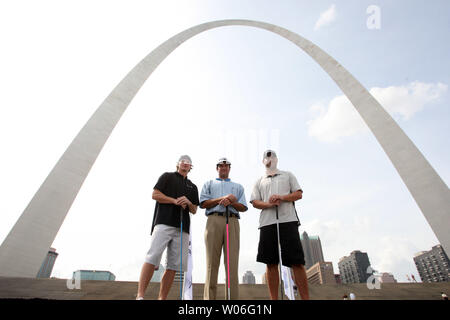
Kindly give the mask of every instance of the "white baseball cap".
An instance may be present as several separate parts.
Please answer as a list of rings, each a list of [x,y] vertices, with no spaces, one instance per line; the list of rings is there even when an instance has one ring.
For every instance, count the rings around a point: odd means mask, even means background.
[[[226,157],[222,157],[217,161],[216,165],[222,164],[226,164],[231,165],[231,163]]]
[[[267,157],[272,157],[270,156],[277,157],[276,152],[272,150],[269,149],[265,151],[263,155],[263,159]]]
[[[192,162],[191,158],[187,155],[183,155],[181,156],[180,157],[178,161],[178,163],[183,162],[185,162],[191,164],[192,167]]]

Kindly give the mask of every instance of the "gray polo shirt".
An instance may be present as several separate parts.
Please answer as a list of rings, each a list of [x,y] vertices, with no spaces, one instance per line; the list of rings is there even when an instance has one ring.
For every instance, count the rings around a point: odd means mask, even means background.
[[[265,175],[258,179],[255,184],[253,190],[250,200],[250,203],[255,200],[260,200],[268,203],[270,196],[274,194],[282,195],[286,195],[299,190],[302,190],[295,176],[291,172],[278,170],[278,172],[273,176]],[[279,219],[280,223],[296,221],[299,222],[293,202],[288,202],[282,201],[278,209]],[[276,223],[276,207],[264,209],[260,212],[259,228]]]

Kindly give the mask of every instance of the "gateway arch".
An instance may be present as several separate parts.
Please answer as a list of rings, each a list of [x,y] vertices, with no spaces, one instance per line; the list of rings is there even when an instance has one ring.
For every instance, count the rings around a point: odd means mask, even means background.
[[[42,184],[0,247],[0,276],[19,277],[36,277],[43,261],[84,181],[112,131],[135,95],[147,79],[162,61],[179,46],[187,40],[200,33],[214,28],[226,26],[247,26],[259,28],[275,33],[292,42],[310,56],[325,70],[341,89],[351,102],[375,136],[394,166],[427,220],[446,252],[450,254],[450,192],[447,186],[413,143],[394,120],[364,87],[344,68],[336,60],[310,41],[286,29],[268,23],[246,20],[222,20],[201,24],[188,29],[170,38],[155,49],[136,65],[114,89],[94,113],[71,143]]]

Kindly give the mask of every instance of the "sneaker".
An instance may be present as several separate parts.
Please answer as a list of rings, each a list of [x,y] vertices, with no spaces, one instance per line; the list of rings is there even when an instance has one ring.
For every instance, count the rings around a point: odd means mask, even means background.
[[[136,297],[136,300],[144,300],[144,298],[142,297]]]

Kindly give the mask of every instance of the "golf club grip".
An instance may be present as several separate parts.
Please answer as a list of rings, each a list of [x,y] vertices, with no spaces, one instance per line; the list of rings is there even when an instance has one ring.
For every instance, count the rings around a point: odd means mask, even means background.
[[[228,225],[229,214],[229,210],[227,205],[226,207],[226,222]]]

